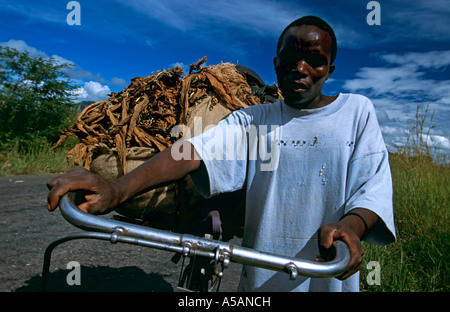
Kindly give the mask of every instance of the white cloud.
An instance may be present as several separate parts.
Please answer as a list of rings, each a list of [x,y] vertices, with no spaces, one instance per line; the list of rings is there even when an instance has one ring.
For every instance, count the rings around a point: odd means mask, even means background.
[[[21,40],[10,39],[9,41],[5,42],[0,42],[0,46],[10,47],[16,49],[20,51],[25,51],[29,52],[31,56],[37,57],[41,57],[50,58],[54,59],[57,64],[61,64],[65,63],[71,65],[65,71],[71,79],[75,80],[77,84],[84,83],[85,80],[93,80],[102,84],[106,84],[123,87],[126,86],[126,81],[121,78],[114,77],[109,81],[101,77],[99,74],[95,75],[90,72],[83,69],[74,62],[56,54],[49,56],[43,51],[37,49],[37,48],[29,46],[25,41]]]
[[[178,66],[183,70],[183,74],[185,75],[189,73],[190,67],[190,66],[185,64],[181,62],[176,62],[170,65],[170,67],[173,67]]]
[[[278,36],[281,30],[288,24],[295,19],[303,15],[307,15],[309,10],[305,7],[300,7],[286,4],[286,3],[263,0],[247,0],[209,1],[195,0],[187,1],[183,0],[161,1],[131,0],[119,0],[124,5],[129,6],[139,12],[143,13],[149,17],[169,26],[182,31],[190,31],[196,29],[202,29],[206,31],[212,30],[207,25],[215,25],[222,28],[229,27],[236,27],[247,30],[263,35]],[[263,17],[264,22],[261,21]]]
[[[54,59],[57,64],[61,64],[65,63],[70,65],[75,66],[75,63],[61,56],[57,55],[48,56],[45,52],[37,49],[37,48],[29,46],[25,41],[21,40],[10,39],[9,41],[5,42],[0,42],[0,46],[3,46],[15,49],[21,51],[25,51],[29,52],[31,56],[35,57],[39,57],[50,58]]]
[[[450,151],[450,142],[449,138],[443,136],[437,135],[428,135],[423,138],[427,143],[428,146],[436,147],[440,149],[448,151],[449,149]]]
[[[450,23],[448,23],[448,17],[450,13],[450,7],[447,0],[418,0],[407,2],[400,0],[388,1],[382,2],[382,10],[389,14],[384,14],[385,20],[383,26],[387,27],[386,36],[390,38],[391,42],[395,42],[395,39],[408,41],[425,39],[432,41],[447,43],[449,39],[450,29]]]
[[[75,100],[78,101],[88,101],[88,96],[89,98],[88,92],[82,87],[78,87],[78,88],[72,91],[72,95]]]
[[[125,79],[121,78],[113,77],[110,82],[110,84],[111,84],[115,86],[123,86],[123,87],[127,86],[127,81],[126,83]]]
[[[67,58],[65,58],[55,54],[50,57],[54,60],[55,60],[57,64],[68,64],[74,67],[77,65],[75,63],[71,61],[66,59]]]
[[[389,146],[405,146],[407,135],[405,131],[415,125],[418,104],[421,109],[418,114],[424,115],[426,105],[430,101],[430,107],[425,119],[424,130],[425,135],[431,126],[436,127],[430,130],[429,136],[424,140],[431,146],[440,145],[441,149],[450,154],[449,142],[450,128],[448,121],[450,110],[450,79],[442,79],[432,78],[436,70],[447,71],[450,64],[450,51],[411,52],[404,54],[381,54],[376,56],[386,64],[382,67],[368,67],[360,68],[353,79],[345,81],[343,87],[350,92],[366,94],[373,101],[385,140]]]
[[[425,99],[425,101],[434,101],[440,103],[448,103],[450,100],[450,79],[444,80],[437,80],[429,78],[425,78],[429,69],[435,69],[444,68],[445,71],[450,64],[450,50],[446,51],[433,51],[421,53],[408,53],[403,55],[389,54],[380,55],[379,58],[388,63],[389,67],[367,67],[361,68],[356,74],[356,78],[345,81],[344,88],[353,92],[364,90],[374,97],[391,95],[397,98],[401,98],[405,99],[414,96],[418,99]]]
[[[96,102],[104,100],[108,98],[108,96],[111,92],[110,88],[106,85],[103,85],[95,81],[88,81],[81,87],[80,87],[73,92],[74,97],[79,101],[92,101]]]
[[[450,49],[445,51],[441,51],[417,52],[410,52],[402,55],[396,54],[384,54],[380,55],[380,58],[391,64],[400,64],[398,65],[413,64],[425,68],[434,68],[436,69],[444,67],[445,70],[450,63]]]
[[[397,127],[389,126],[381,126],[381,130],[384,135],[394,135],[398,134],[399,130]]]
[[[10,39],[9,41],[5,42],[0,42],[0,45],[21,51],[25,51],[29,52],[32,56],[43,57],[48,57],[46,53],[28,45],[25,41],[21,40]]]

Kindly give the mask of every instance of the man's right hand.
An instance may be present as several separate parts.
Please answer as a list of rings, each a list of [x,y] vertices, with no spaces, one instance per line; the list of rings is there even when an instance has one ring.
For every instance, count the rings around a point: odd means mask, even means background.
[[[46,185],[49,189],[47,209],[51,211],[55,210],[59,204],[61,197],[70,191],[84,191],[85,195],[85,202],[78,205],[79,209],[90,214],[100,214],[109,212],[117,206],[120,202],[119,197],[118,186],[112,179],[111,181],[103,179],[87,170],[80,167],[76,167],[68,172],[49,181]]]

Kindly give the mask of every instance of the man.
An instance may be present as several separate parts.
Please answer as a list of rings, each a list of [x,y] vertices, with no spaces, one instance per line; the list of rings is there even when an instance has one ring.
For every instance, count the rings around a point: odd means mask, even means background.
[[[343,240],[349,246],[351,257],[348,269],[337,279],[316,279],[301,277],[291,282],[284,274],[244,265],[239,289],[245,291],[359,291],[359,274],[364,252],[360,241],[363,238],[372,243],[387,244],[395,240],[392,206],[392,185],[387,153],[372,104],[366,97],[350,94],[322,95],[322,87],[335,69],[334,61],[337,49],[336,39],[332,28],[320,18],[309,16],[294,21],[281,33],[274,62],[278,83],[285,99],[272,104],[261,104],[233,113],[214,128],[160,153],[132,172],[114,181],[106,181],[82,169],[77,169],[49,182],[48,210],[54,210],[63,194],[71,190],[87,190],[86,201],[79,208],[90,213],[100,213],[111,209],[138,192],[191,174],[200,192],[206,197],[245,188],[246,192],[246,215],[243,245],[262,251],[305,259],[317,257],[315,261],[325,261],[335,240]],[[225,134],[233,132],[231,138]]]

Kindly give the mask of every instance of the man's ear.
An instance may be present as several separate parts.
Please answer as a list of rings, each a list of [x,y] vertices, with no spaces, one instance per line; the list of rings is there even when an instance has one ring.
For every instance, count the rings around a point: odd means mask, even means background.
[[[334,71],[336,66],[333,64],[331,65],[330,66],[329,71],[327,77],[327,81],[331,75]]]
[[[273,62],[274,67],[275,71],[276,73],[277,71],[277,69],[278,57],[274,57]]]

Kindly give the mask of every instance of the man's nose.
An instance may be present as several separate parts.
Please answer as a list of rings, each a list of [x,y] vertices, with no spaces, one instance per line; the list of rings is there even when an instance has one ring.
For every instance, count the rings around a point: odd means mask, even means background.
[[[308,68],[309,64],[303,59],[302,59],[297,62],[295,67],[294,69],[299,73],[306,75],[308,74]]]

